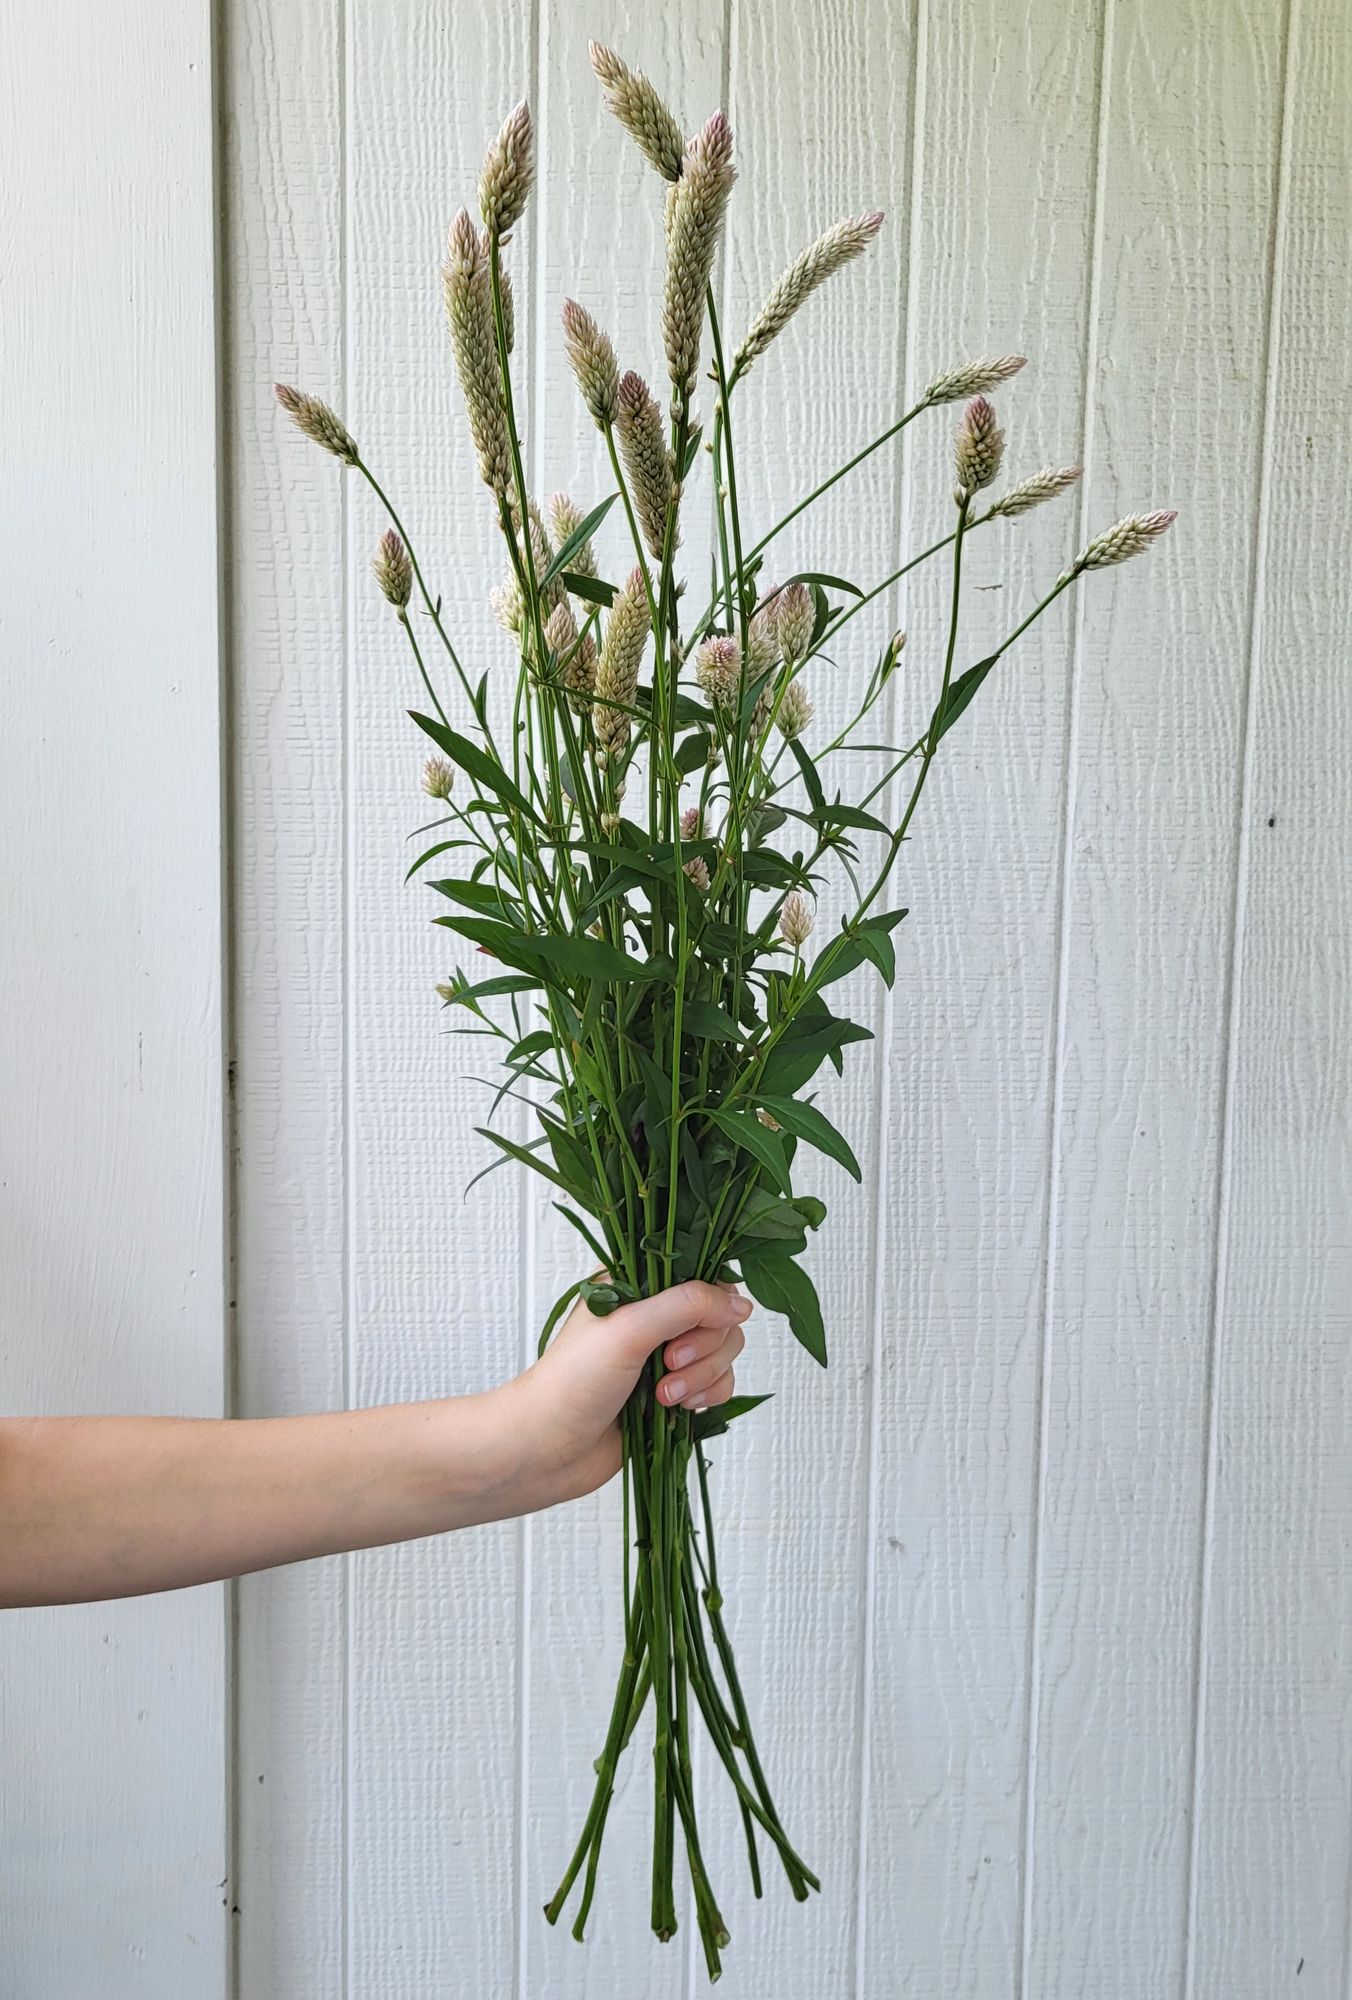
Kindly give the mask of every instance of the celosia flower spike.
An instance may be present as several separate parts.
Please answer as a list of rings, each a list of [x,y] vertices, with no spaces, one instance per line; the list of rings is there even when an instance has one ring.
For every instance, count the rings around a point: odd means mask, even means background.
[[[1142,553],[1171,527],[1177,516],[1177,510],[1157,510],[1146,514],[1125,517],[1091,542],[1066,575],[1070,577],[1088,570],[1117,564]]]
[[[634,371],[628,371],[619,382],[616,426],[640,527],[649,553],[658,560],[663,554],[667,515],[673,487],[673,471],[661,413],[644,379]]]
[[[992,515],[1013,518],[1064,492],[1078,481],[1082,473],[1082,466],[1060,468],[1046,467],[1035,473],[1009,490],[1003,497],[992,504],[990,511]]]
[[[997,423],[994,407],[983,394],[977,394],[967,405],[955,436],[956,489],[954,499],[960,506],[968,503],[977,491],[990,484],[998,472],[1004,448],[1004,436]]]
[[[342,422],[329,406],[316,398],[285,384],[276,384],[274,391],[278,403],[302,432],[321,447],[351,466],[359,462],[358,447]]]
[[[595,648],[590,634],[580,641],[571,607],[565,598],[551,612],[545,626],[545,640],[562,663],[562,681],[569,694],[570,704],[577,713],[584,714],[590,709],[595,681]]]
[[[961,400],[994,389],[1010,379],[1026,365],[1026,356],[1007,355],[1002,357],[983,359],[968,363],[935,378],[924,393],[922,404],[932,405]]]
[[[685,146],[681,127],[645,75],[631,70],[613,51],[593,40],[588,47],[593,70],[603,87],[608,106],[655,169],[671,183],[681,176]]]
[[[725,115],[718,111],[686,147],[682,174],[672,190],[668,212],[667,259],[662,321],[664,343],[677,411],[684,410],[695,381],[704,322],[705,295],[735,173],[732,163],[732,133]]]
[[[495,493],[505,494],[511,479],[510,453],[499,388],[496,342],[493,325],[489,270],[484,244],[467,211],[462,209],[452,222],[442,274],[446,310],[453,351],[465,399],[481,477]]]
[[[807,689],[801,680],[793,680],[782,696],[775,724],[783,738],[790,742],[797,740],[811,721],[814,710]]]
[[[603,764],[623,750],[631,737],[631,716],[623,711],[634,707],[636,698],[639,666],[650,627],[649,605],[641,571],[634,568],[612,606],[597,666],[593,718],[597,761]]]
[[[880,210],[838,222],[816,239],[781,276],[734,357],[733,379],[744,375],[753,361],[760,355],[810,295],[836,271],[856,257],[875,239],[884,219]]]
[[[808,586],[800,580],[786,586],[774,601],[774,618],[779,645],[785,662],[791,667],[799,666],[806,658],[811,644],[816,614],[816,607]]]
[[[511,111],[485,157],[479,181],[479,198],[482,217],[490,236],[503,239],[519,219],[524,210],[534,179],[534,150],[532,120],[528,104],[523,101]]]
[[[566,299],[561,311],[567,355],[585,404],[598,427],[604,429],[616,420],[618,402],[618,370],[613,346],[588,312],[574,300]]]
[[[413,574],[411,559],[401,537],[392,529],[388,529],[382,534],[372,566],[379,588],[389,603],[402,613],[409,604],[412,590]]]
[[[735,705],[741,683],[741,657],[739,643],[735,637],[721,635],[705,640],[695,654],[695,679],[713,708],[720,711],[728,711]]]

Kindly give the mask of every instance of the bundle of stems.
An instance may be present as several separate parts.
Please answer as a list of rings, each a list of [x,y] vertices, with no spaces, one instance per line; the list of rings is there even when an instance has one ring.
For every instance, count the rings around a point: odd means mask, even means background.
[[[407,638],[427,699],[412,717],[433,743],[422,784],[446,809],[410,875],[447,856],[439,922],[494,963],[486,977],[460,970],[438,991],[470,1031],[499,1039],[506,1076],[497,1097],[525,1096],[540,1130],[528,1141],[484,1127],[498,1153],[544,1177],[599,1270],[558,1299],[540,1345],[579,1294],[595,1314],[685,1280],[740,1281],[825,1365],[822,1308],[800,1259],[826,1208],[793,1186],[798,1149],[818,1150],[860,1179],[851,1145],[806,1092],[819,1070],[869,1033],[830,1006],[828,989],[863,965],[893,982],[900,909],[881,904],[941,743],[1005,651],[1079,577],[1143,551],[1174,519],[1166,512],[1129,516],[1091,542],[991,655],[960,667],[962,567],[967,536],[1065,492],[1079,468],[1045,468],[979,505],[1000,472],[1004,440],[988,395],[1015,376],[1022,356],[970,362],[944,372],[885,430],[752,542],[738,500],[735,390],[784,325],[825,280],[868,248],[883,219],[873,211],[831,226],[790,266],[729,358],[709,284],[734,178],[731,129],[718,112],[689,140],[649,81],[594,44],[591,58],[609,104],[666,184],[663,332],[667,410],[580,304],[564,303],[563,337],[580,393],[601,437],[610,492],[586,513],[560,493],[543,509],[527,487],[513,379],[514,303],[505,254],[536,170],[529,109],[518,105],[487,152],[479,187],[481,226],[462,208],[451,226],[442,285],[477,461],[504,540],[508,572],[493,605],[516,644],[517,670],[504,701],[492,667],[475,680],[457,652],[406,532],[343,421],[318,398],[281,386],[277,396],[302,431],[367,480],[389,517],[373,568]],[[545,1914],[555,1923],[580,1881],[573,1933],[584,1936],[620,1760],[647,1710],[653,1714],[651,1928],[663,1940],[678,1930],[675,1859],[679,1824],[708,1975],[717,1979],[728,1934],[699,1839],[692,1738],[701,1723],[742,1818],[754,1893],[762,1894],[761,1851],[771,1851],[799,1901],[820,1884],[787,1835],[764,1775],[723,1609],[706,1444],[764,1397],[743,1397],[701,1414],[663,1406],[655,1356],[623,1416],[623,1649],[608,1728],[582,1833]],[[767,584],[764,552],[787,524],[925,411],[959,401],[953,520],[946,533],[869,589],[811,570]],[[885,640],[856,711],[815,751],[805,673],[815,657],[912,567],[943,556],[950,568],[949,614],[935,645],[937,695],[916,739],[886,748],[883,771],[859,797],[843,796],[833,774],[890,685],[904,640]],[[692,472],[710,459],[716,554],[707,602],[687,621],[679,549]],[[630,549],[617,579],[601,575],[593,539],[616,502]],[[837,883],[843,914],[816,954],[806,950],[825,880]],[[456,690],[456,725],[427,666],[425,640],[440,647]],[[894,818],[874,809],[904,771],[910,788]],[[703,417],[695,400],[707,338],[712,396]]]

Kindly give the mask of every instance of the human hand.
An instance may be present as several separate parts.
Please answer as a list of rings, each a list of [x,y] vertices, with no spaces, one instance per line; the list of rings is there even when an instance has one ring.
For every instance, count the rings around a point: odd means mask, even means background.
[[[742,1325],[752,1310],[750,1302],[731,1287],[690,1281],[600,1317],[579,1300],[565,1320],[541,1358],[499,1393],[521,1459],[512,1486],[521,1488],[520,1511],[588,1493],[607,1481],[621,1466],[621,1443],[617,1420],[650,1355],[660,1346],[665,1373],[656,1393],[663,1407],[698,1410],[724,1403],[734,1392],[733,1366],[745,1343]]]

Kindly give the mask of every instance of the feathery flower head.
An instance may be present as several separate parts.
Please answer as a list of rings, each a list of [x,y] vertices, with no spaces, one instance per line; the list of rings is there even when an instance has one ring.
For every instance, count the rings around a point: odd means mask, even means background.
[[[1013,487],[1000,499],[994,502],[990,510],[993,515],[1014,518],[1049,499],[1056,497],[1078,481],[1082,473],[1082,466],[1061,467],[1045,467]]]
[[[358,448],[343,423],[329,406],[319,399],[288,385],[275,384],[274,393],[279,404],[301,431],[313,441],[348,465],[356,465],[359,457]]]
[[[707,892],[710,886],[710,876],[707,863],[702,856],[696,856],[683,864],[683,872],[701,892]]]
[[[506,631],[513,634],[520,633],[523,617],[523,605],[519,586],[513,576],[503,584],[490,588],[489,601],[496,622]]]
[[[747,624],[746,673],[748,682],[752,684],[762,679],[781,663],[781,649],[776,630],[773,605],[767,605],[756,611]]]
[[[791,742],[800,737],[810,722],[814,713],[813,704],[806,688],[801,680],[795,679],[790,684],[782,696],[775,724],[785,740]]]
[[[778,927],[782,938],[797,952],[805,942],[814,927],[814,914],[810,905],[800,891],[792,889],[786,897],[780,911]]]
[[[651,164],[667,180],[674,183],[681,175],[685,146],[681,128],[646,76],[629,68],[613,51],[593,40],[588,44],[592,67],[603,88],[608,106]]]
[[[509,114],[484,159],[478,189],[481,213],[489,235],[504,238],[523,213],[534,179],[534,150],[532,120],[528,104],[523,100]]]
[[[613,346],[588,312],[574,300],[566,299],[561,311],[567,355],[585,404],[598,427],[602,429],[615,421],[618,398],[618,370]]]
[[[635,706],[639,666],[650,627],[649,607],[641,571],[635,567],[614,599],[607,624],[603,646],[597,663],[593,722],[598,762],[604,763],[627,747],[631,733],[631,716],[622,710]]]
[[[701,839],[703,832],[703,814],[699,806],[686,809],[680,816],[680,837],[683,842],[689,842]]]
[[[731,127],[721,110],[687,143],[681,176],[672,189],[668,205],[667,258],[662,320],[664,344],[677,408],[684,408],[695,381],[704,322],[705,295],[733,181]]]
[[[816,615],[816,607],[809,587],[801,580],[785,586],[774,601],[774,613],[778,642],[785,661],[791,666],[799,665],[806,657],[811,644]]]
[[[1125,517],[1091,542],[1067,574],[1071,576],[1087,570],[1117,564],[1143,552],[1170,528],[1177,517],[1177,510],[1157,510],[1149,513]]]
[[[881,211],[873,211],[835,223],[804,250],[778,281],[734,357],[733,377],[744,375],[753,361],[760,355],[811,294],[837,270],[860,254],[876,237],[884,219]]]
[[[618,384],[616,423],[622,454],[632,489],[635,508],[646,547],[655,560],[663,556],[667,515],[674,481],[661,412],[643,377],[630,369]]]
[[[402,612],[410,601],[413,579],[411,559],[401,537],[392,529],[387,529],[381,537],[371,566],[380,590],[390,604]]]
[[[981,359],[964,364],[935,378],[924,393],[923,404],[933,405],[962,400],[998,387],[1010,379],[1026,365],[1026,356],[1006,355],[1001,357]]]
[[[566,601],[566,590],[561,577],[555,576],[547,583],[540,582],[553,561],[554,549],[537,502],[528,497],[529,538],[531,562],[547,616],[559,604]],[[514,500],[511,505],[512,518],[516,528],[516,542],[525,563],[525,541],[520,532],[518,509]]]
[[[509,446],[499,387],[496,342],[493,324],[488,261],[484,243],[467,211],[462,208],[452,222],[442,272],[444,299],[453,352],[464,395],[481,478],[499,495],[508,491],[511,475]]]
[[[741,680],[741,657],[739,641],[734,637],[720,635],[705,640],[698,648],[695,657],[695,679],[715,710],[729,710],[737,701]]]
[[[968,402],[955,436],[956,500],[959,506],[970,500],[975,493],[991,483],[999,470],[1004,447],[1004,436],[998,425],[994,407],[984,394],[978,394]]]
[[[500,292],[505,346],[509,355],[514,351],[515,339],[515,316],[514,293],[510,272],[504,267],[500,267]]]
[[[423,791],[434,799],[445,800],[450,799],[454,778],[454,766],[444,756],[432,755],[427,758],[423,767],[421,781]]]

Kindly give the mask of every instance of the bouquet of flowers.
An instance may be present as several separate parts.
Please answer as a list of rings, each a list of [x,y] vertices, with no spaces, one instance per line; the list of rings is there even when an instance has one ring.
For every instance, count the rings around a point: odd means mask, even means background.
[[[376,582],[403,628],[427,696],[413,720],[433,745],[422,783],[446,811],[412,872],[440,862],[441,923],[477,954],[438,991],[468,1028],[502,1042],[503,1090],[529,1099],[539,1129],[528,1142],[486,1128],[491,1144],[547,1182],[597,1268],[556,1302],[540,1345],[579,1294],[595,1314],[687,1279],[738,1280],[825,1366],[826,1340],[819,1298],[800,1259],[826,1208],[794,1187],[800,1148],[819,1151],[859,1179],[852,1147],[813,1098],[814,1077],[869,1034],[834,1008],[837,982],[865,965],[891,984],[904,909],[881,905],[941,744],[1005,651],[1078,578],[1142,552],[1171,525],[1168,511],[1131,515],[1092,540],[991,655],[961,661],[961,574],[967,536],[1014,519],[1073,485],[1079,468],[1043,468],[991,498],[1005,444],[990,397],[1024,366],[1019,355],[970,362],[942,372],[898,420],[752,542],[737,499],[736,390],[810,294],[869,247],[884,218],[872,211],[830,226],[785,272],[735,349],[726,347],[709,282],[735,178],[732,131],[720,111],[689,139],[650,82],[596,44],[591,59],[609,106],[665,185],[662,397],[618,362],[612,341],[580,303],[563,303],[562,334],[580,395],[599,432],[606,496],[586,510],[560,492],[543,509],[527,486],[513,387],[514,306],[506,252],[535,178],[532,123],[525,103],[511,112],[483,161],[477,222],[462,208],[452,223],[442,276],[447,320],[479,469],[503,536],[507,573],[492,602],[518,653],[515,680],[467,672],[402,525],[342,420],[316,397],[279,385],[278,400],[304,433],[368,481],[391,520],[374,559]],[[740,1683],[720,1584],[706,1445],[763,1398],[743,1396],[700,1414],[663,1406],[656,1356],[623,1416],[624,1631],[613,1703],[585,1826],[545,1915],[556,1921],[581,1877],[574,1936],[583,1937],[620,1758],[649,1708],[653,1719],[652,1929],[665,1941],[678,1929],[673,1863],[679,1822],[707,1968],[716,1979],[727,1933],[701,1850],[692,1775],[691,1735],[701,1724],[741,1813],[754,1892],[761,1894],[761,1843],[773,1852],[798,1900],[819,1886],[776,1811]],[[815,571],[767,581],[764,552],[787,523],[925,411],[958,403],[952,521],[934,543],[870,589]],[[908,569],[941,557],[952,574],[947,629],[936,636],[933,704],[916,739],[885,748],[885,771],[864,790],[839,776],[896,671],[904,636],[887,636],[856,711],[813,732],[812,661]],[[679,552],[693,474],[710,461],[716,553],[707,593],[688,594]],[[622,575],[601,575],[593,537],[617,503],[629,546]],[[426,662],[438,646],[457,692],[454,722]],[[899,815],[879,803],[903,771],[911,782]]]

